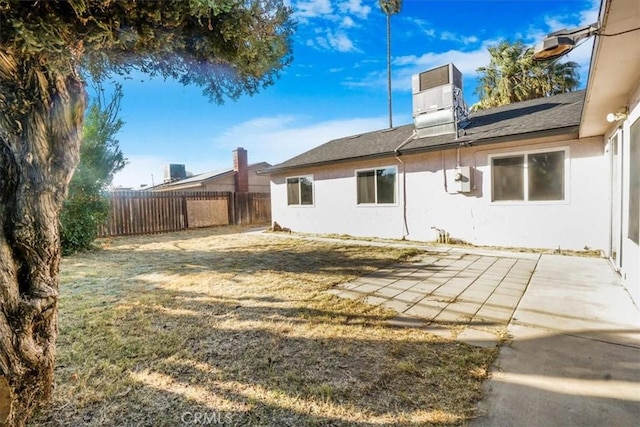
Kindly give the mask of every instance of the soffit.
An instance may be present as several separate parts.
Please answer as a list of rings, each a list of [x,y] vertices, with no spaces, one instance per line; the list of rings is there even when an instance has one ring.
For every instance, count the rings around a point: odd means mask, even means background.
[[[616,36],[598,36],[594,48],[584,109],[581,121],[580,136],[585,137],[605,134],[611,125],[606,119],[607,114],[615,112],[629,103],[629,97],[640,82],[640,30]],[[640,0],[606,0],[601,11],[602,21],[602,27],[600,32],[606,34],[613,34],[640,27]]]

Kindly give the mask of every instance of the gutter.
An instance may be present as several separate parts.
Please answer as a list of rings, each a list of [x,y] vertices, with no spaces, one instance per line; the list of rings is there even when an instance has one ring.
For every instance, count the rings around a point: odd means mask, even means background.
[[[422,147],[405,150],[398,150],[409,143],[405,141],[393,151],[353,157],[319,161],[297,165],[278,168],[276,167],[255,172],[259,175],[266,175],[304,168],[323,166],[330,164],[358,161],[390,157],[396,154],[396,149],[400,155],[442,151],[449,149],[460,147],[460,144],[470,144],[474,146],[481,145],[495,144],[503,142],[514,142],[543,137],[565,135],[570,138],[578,138],[579,124],[576,125],[539,131],[495,137],[483,139],[473,139],[471,134],[469,139],[460,139],[434,146],[428,147]]]

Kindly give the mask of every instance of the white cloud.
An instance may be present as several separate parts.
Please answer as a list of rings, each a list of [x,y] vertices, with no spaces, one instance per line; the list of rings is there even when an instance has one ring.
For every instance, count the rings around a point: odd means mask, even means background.
[[[319,36],[312,40],[307,40],[306,45],[310,47],[318,48],[319,49],[330,50],[330,47],[327,41],[324,37]]]
[[[340,30],[334,32],[330,29],[325,29],[322,33],[313,39],[306,42],[307,46],[314,47],[323,50],[330,50],[340,52],[353,52],[358,51],[353,42],[345,32]]]
[[[290,115],[280,115],[282,116],[264,117],[255,119],[240,123],[229,128],[213,140],[212,144],[217,147],[225,147],[230,150],[237,146],[242,146],[248,150],[250,162],[267,161],[273,164],[279,163],[306,151],[330,140],[383,128],[385,124],[385,117],[358,118],[339,120],[333,120],[316,123],[309,123],[309,117]]]
[[[476,49],[467,51],[459,50],[452,50],[437,53],[429,52],[419,55],[400,56],[394,59],[392,68],[393,90],[407,92],[411,90],[411,77],[415,74],[450,63],[454,64],[461,72],[465,81],[476,78],[476,68],[489,64],[490,56],[487,50],[488,46],[496,44],[498,40],[488,40]],[[342,84],[348,87],[371,88],[378,90],[385,90],[387,83],[386,70],[381,69],[370,73],[361,79],[346,80]]]
[[[327,39],[331,47],[335,50],[342,52],[348,52],[356,50],[354,45],[346,33],[338,31],[339,32],[334,33],[330,31],[327,31]]]
[[[339,9],[341,13],[349,13],[354,15],[362,19],[366,19],[371,11],[371,7],[366,5],[362,5],[362,0],[347,0],[339,4]]]
[[[580,82],[582,86],[586,86],[588,78],[591,56],[593,48],[593,38],[586,40],[580,44],[565,57],[567,61],[573,61],[579,64],[580,66],[579,70]]]
[[[407,29],[404,36],[411,37],[422,36],[426,35],[428,37],[435,37],[436,33],[433,24],[425,20],[417,18],[409,17],[401,14],[399,18],[412,25],[406,25]],[[416,29],[410,28],[412,27]]]
[[[465,36],[461,35],[448,31],[443,31],[440,35],[440,40],[452,41],[464,44],[465,45],[476,43],[479,39],[475,36]]]
[[[294,13],[294,17],[301,22],[307,22],[311,18],[315,18],[333,14],[333,8],[330,0],[308,0],[306,1],[299,1],[294,6],[295,11]]]
[[[545,38],[549,31],[536,27],[530,26],[526,32],[527,33],[519,33],[515,34],[515,39],[522,39],[526,43],[533,45],[539,42]]]
[[[341,27],[346,28],[352,28],[356,26],[356,25],[352,18],[348,16],[344,17],[340,25]]]
[[[567,24],[562,21],[562,17],[545,17],[545,23],[548,29],[548,32],[553,32],[557,31],[561,29],[567,28]]]
[[[588,25],[597,22],[599,17],[600,7],[601,0],[592,0],[590,9],[585,10],[580,12],[580,25]]]

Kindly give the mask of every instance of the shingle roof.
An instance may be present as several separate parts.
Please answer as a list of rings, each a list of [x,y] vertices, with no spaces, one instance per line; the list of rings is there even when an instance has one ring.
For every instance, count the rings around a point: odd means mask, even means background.
[[[209,180],[213,178],[218,178],[234,172],[234,168],[229,168],[227,169],[217,170],[215,171],[198,174],[188,178],[170,183],[163,185],[166,187],[176,186],[186,184],[196,183],[200,183]]]
[[[228,175],[234,173],[234,168],[228,168],[209,172],[198,174],[188,178],[163,185],[163,188],[171,187],[176,186],[180,186],[186,184],[195,184],[202,183],[209,180],[223,177]],[[271,166],[266,162],[261,162],[257,163],[253,163],[248,165],[248,169],[256,168],[256,166],[266,165],[266,167]]]
[[[550,134],[567,134],[578,131],[585,94],[583,90],[508,105],[476,112],[471,114],[457,141],[453,134],[415,139],[402,147],[399,152],[404,153],[441,150],[462,144],[483,144],[503,142],[507,139],[517,140]],[[411,136],[415,126],[411,124],[391,129],[380,130],[333,140],[326,143],[263,171],[264,173],[347,160],[394,155],[394,150]]]

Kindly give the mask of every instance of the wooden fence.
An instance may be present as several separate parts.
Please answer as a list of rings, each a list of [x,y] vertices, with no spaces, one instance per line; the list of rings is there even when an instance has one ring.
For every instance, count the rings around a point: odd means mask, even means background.
[[[124,191],[109,194],[109,214],[106,223],[99,229],[98,237],[159,233],[220,225],[269,223],[271,218],[270,193],[199,192],[152,192]]]

